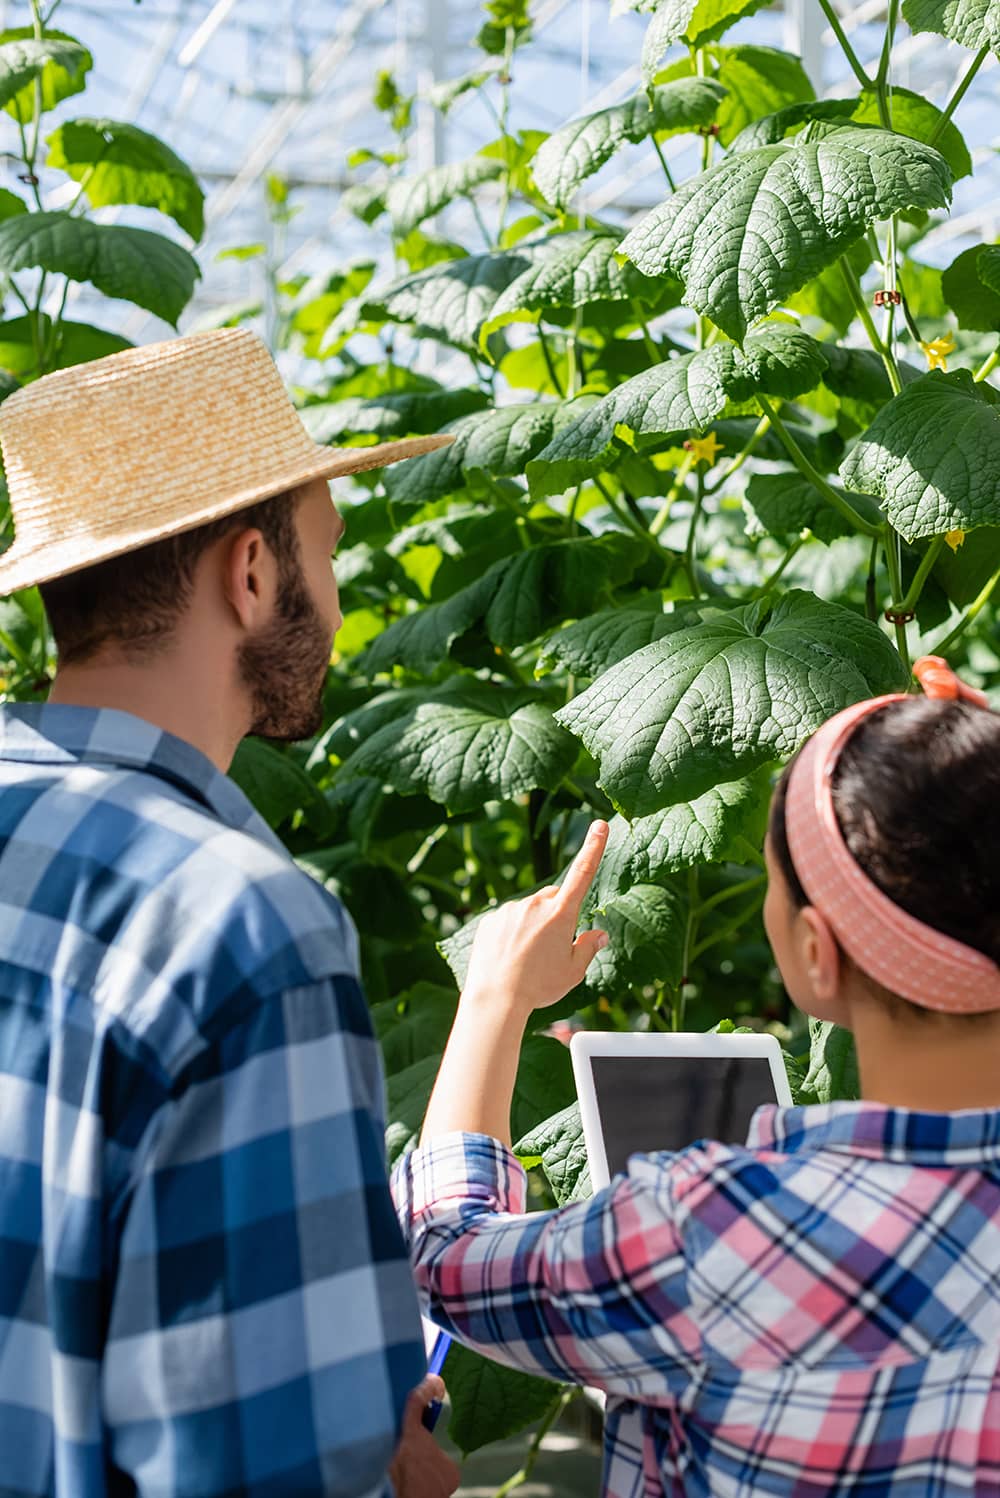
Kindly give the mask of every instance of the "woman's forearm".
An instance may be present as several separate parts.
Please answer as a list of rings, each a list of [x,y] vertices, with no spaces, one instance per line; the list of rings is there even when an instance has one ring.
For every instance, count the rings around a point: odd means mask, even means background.
[[[427,1144],[433,1136],[454,1131],[484,1133],[510,1145],[510,1111],[524,1030],[530,1011],[466,991],[461,999],[423,1125],[420,1143]]]

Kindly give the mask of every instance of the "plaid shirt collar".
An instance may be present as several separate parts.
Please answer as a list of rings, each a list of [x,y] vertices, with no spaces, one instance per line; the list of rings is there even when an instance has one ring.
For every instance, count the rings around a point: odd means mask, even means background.
[[[758,1108],[751,1121],[746,1146],[783,1154],[829,1151],[910,1165],[982,1168],[985,1162],[1000,1161],[1000,1110],[967,1110],[950,1113],[921,1112],[864,1100],[787,1108],[771,1104]]]
[[[245,832],[278,849],[283,846],[237,785],[195,746],[128,712],[70,704],[5,704],[0,710],[0,761],[46,764],[80,764],[115,769],[130,769],[156,776],[202,803],[227,827]]]

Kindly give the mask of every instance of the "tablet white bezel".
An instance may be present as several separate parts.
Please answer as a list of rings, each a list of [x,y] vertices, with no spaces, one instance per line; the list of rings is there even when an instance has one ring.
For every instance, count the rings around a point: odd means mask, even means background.
[[[572,1036],[570,1048],[592,1183],[596,1191],[608,1185],[610,1179],[591,1063],[594,1057],[668,1056],[690,1058],[729,1056],[762,1057],[768,1059],[775,1093],[774,1101],[781,1106],[792,1106],[792,1099],[778,1039],[769,1033],[752,1035],[703,1033],[647,1034],[580,1031]]]

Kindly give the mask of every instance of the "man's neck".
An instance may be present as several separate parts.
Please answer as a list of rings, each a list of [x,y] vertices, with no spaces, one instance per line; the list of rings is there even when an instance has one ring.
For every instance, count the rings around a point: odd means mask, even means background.
[[[58,670],[48,700],[53,703],[126,711],[190,743],[206,755],[224,774],[228,770],[237,746],[250,725],[236,703],[201,671],[186,672],[175,661],[137,666],[114,660],[66,666]]]

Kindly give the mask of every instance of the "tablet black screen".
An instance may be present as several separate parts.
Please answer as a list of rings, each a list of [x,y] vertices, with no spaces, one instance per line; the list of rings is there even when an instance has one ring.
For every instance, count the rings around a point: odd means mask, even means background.
[[[744,1144],[751,1116],[759,1104],[777,1101],[770,1066],[766,1057],[680,1057],[676,1056],[623,1057],[595,1056],[590,1060],[610,1176],[623,1170],[630,1153],[681,1149],[701,1138]]]

